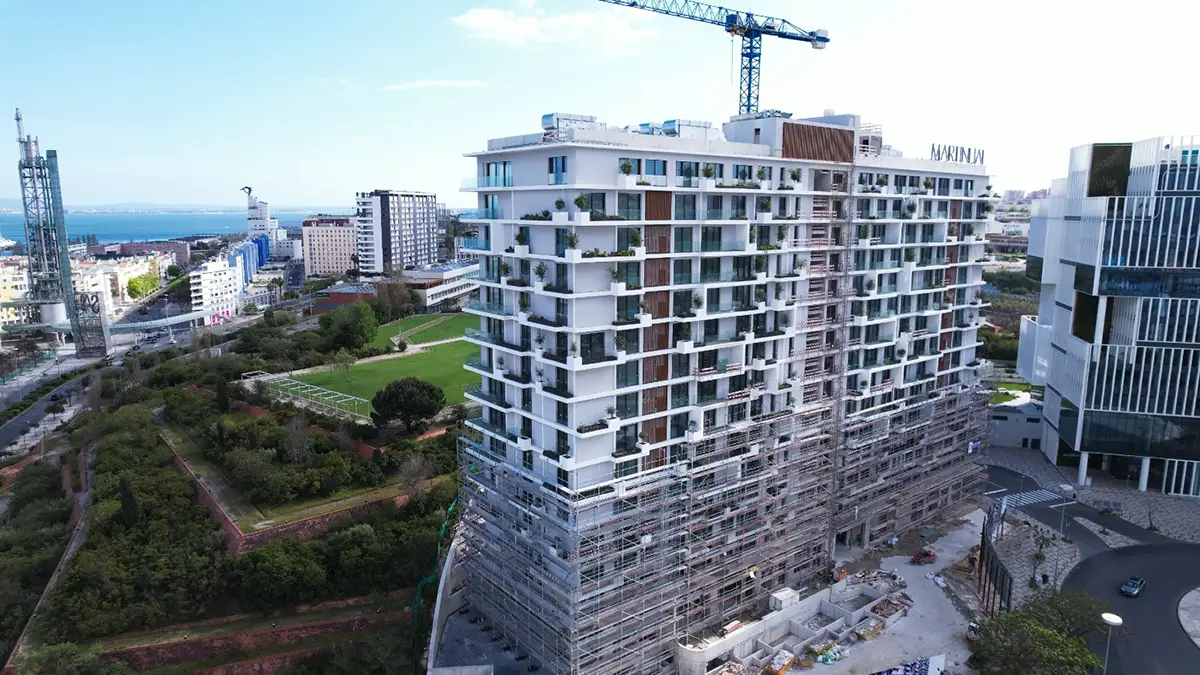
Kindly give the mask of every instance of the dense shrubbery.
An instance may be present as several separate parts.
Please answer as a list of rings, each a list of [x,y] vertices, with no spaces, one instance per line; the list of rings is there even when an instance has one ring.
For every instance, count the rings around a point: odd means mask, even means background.
[[[174,470],[170,452],[158,443],[149,407],[129,404],[110,414],[87,414],[73,426],[72,440],[97,442],[88,538],[56,586],[39,628],[49,641],[90,639],[204,616],[224,589],[224,570],[227,564],[220,531],[194,499],[194,488],[187,478]]]
[[[69,506],[62,489],[58,470],[47,464],[33,464],[24,469],[9,493],[8,524],[0,530],[0,645],[0,662],[7,658],[63,551],[68,537]]]
[[[279,541],[234,560],[225,553],[222,533],[195,502],[192,482],[174,470],[169,450],[157,442],[157,432],[147,405],[126,405],[111,413],[84,412],[69,427],[73,445],[97,442],[93,504],[89,511],[89,536],[58,583],[39,626],[48,642],[80,641],[189,620],[240,607],[257,610],[287,607],[299,603],[408,587],[434,566],[438,532],[457,485],[444,480],[400,509],[388,508],[354,525],[309,542]],[[274,421],[232,415],[211,424],[224,426],[225,438],[237,448],[223,453],[239,453],[238,467],[258,479],[278,472],[279,460],[267,459],[270,470],[257,472],[254,458],[266,453],[257,444],[280,443],[280,430]],[[187,391],[163,392],[170,418],[183,425],[209,419],[211,400]],[[356,460],[340,451],[314,452],[313,465],[348,466],[351,472],[393,461],[386,452],[367,463]],[[409,457],[430,457],[427,465],[453,470],[453,443],[442,441],[413,447]],[[284,446],[289,429],[282,429]],[[296,471],[316,470],[304,465]],[[282,489],[296,489],[290,482]]]
[[[977,332],[983,344],[979,351],[979,356],[987,359],[1003,361],[1016,361],[1019,341],[1019,337],[1015,334],[998,332],[988,327],[983,327]]]
[[[1001,270],[992,272],[983,272],[983,281],[995,286],[998,291],[1018,295],[1031,295],[1036,296],[1040,294],[1040,283],[1026,276],[1024,271],[1010,271]]]
[[[170,390],[163,394],[168,421],[179,428],[194,430],[193,437],[202,444],[206,457],[223,468],[228,477],[250,499],[258,504],[277,505],[297,499],[329,495],[341,488],[353,486],[373,487],[384,484],[390,476],[403,472],[406,481],[414,483],[433,474],[453,472],[455,468],[453,439],[446,441],[440,437],[424,444],[401,440],[391,446],[388,452],[377,452],[368,460],[359,459],[348,452],[349,435],[328,436],[309,432],[301,416],[297,415],[286,425],[271,417],[256,417],[246,414],[219,414],[210,398],[192,391]]]

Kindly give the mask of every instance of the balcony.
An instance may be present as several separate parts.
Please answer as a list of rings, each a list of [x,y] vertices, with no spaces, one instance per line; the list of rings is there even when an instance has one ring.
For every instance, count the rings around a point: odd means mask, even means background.
[[[567,184],[567,177],[565,172],[550,172],[548,174],[547,185],[563,185]]]
[[[566,384],[548,385],[544,385],[542,389],[544,393],[550,394],[562,398],[572,398],[573,394],[569,390]]]
[[[478,428],[483,431],[505,438],[515,444],[518,440],[518,436],[501,425],[497,425],[486,421],[482,416],[478,418],[472,418],[467,420],[467,424]]]
[[[512,175],[506,176],[479,176],[464,178],[461,185],[465,189],[487,188],[508,187],[513,187]]]
[[[500,219],[503,217],[501,209],[497,208],[485,208],[461,212],[460,217],[465,220]]]
[[[744,252],[746,247],[745,242],[705,242],[701,241],[701,252]]]
[[[490,239],[472,238],[462,240],[461,248],[468,250],[481,251],[490,251],[491,249]]]
[[[489,404],[502,409],[508,409],[512,407],[503,394],[494,393],[482,390],[482,383],[471,383],[463,386],[463,393],[469,397]]]
[[[513,312],[505,307],[503,303],[495,303],[485,302],[478,300],[471,300],[467,305],[467,310],[501,316],[514,316]]]
[[[468,328],[464,334],[467,339],[474,340],[488,344],[501,347],[516,352],[527,352],[531,349],[528,344],[520,345],[506,342],[502,336],[494,335],[478,329]]]

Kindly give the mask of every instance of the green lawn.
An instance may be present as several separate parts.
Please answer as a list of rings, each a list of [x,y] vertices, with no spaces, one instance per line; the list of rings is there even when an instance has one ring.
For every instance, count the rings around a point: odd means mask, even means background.
[[[1013,395],[1002,391],[998,391],[989,396],[989,404],[1002,404],[1017,398]]]
[[[460,337],[464,335],[467,328],[479,328],[480,320],[479,316],[468,314],[457,314],[452,316],[444,321],[422,329],[410,336],[411,341],[419,344]]]
[[[996,384],[997,388],[1013,391],[1030,391],[1032,387],[1029,383],[1023,382],[1002,382]]]
[[[349,373],[338,370],[303,375],[297,378],[304,382],[370,400],[376,392],[394,380],[410,376],[415,376],[440,386],[445,393],[447,405],[462,403],[465,399],[462,392],[462,385],[479,382],[479,375],[465,370],[462,366],[469,356],[478,354],[478,346],[464,341],[431,347],[426,353],[360,364],[352,367]]]
[[[374,339],[371,344],[383,348],[392,348],[391,337],[436,320],[439,315],[415,315],[379,326]]]

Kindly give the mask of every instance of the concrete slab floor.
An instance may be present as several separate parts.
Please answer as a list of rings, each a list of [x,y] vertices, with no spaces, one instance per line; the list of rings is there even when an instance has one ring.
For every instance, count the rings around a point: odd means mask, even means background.
[[[1182,627],[1196,645],[1200,648],[1200,587],[1184,595],[1178,606],[1178,617]]]
[[[917,566],[908,564],[912,551],[900,551],[905,554],[884,558],[880,563],[879,568],[898,570],[908,583],[906,593],[915,602],[908,614],[874,639],[849,645],[850,657],[829,666],[822,666],[819,672],[831,675],[864,675],[937,654],[946,654],[946,669],[950,672],[961,672],[970,653],[964,635],[968,622],[942,588],[929,578],[967,556],[971,547],[979,543],[985,513],[981,509],[966,515],[967,524],[948,528],[944,535],[933,541],[922,542],[925,547],[933,550],[938,557],[934,564]]]
[[[450,667],[480,665],[493,665],[495,675],[528,675],[531,662],[528,658],[517,662],[517,650],[504,651],[505,644],[503,640],[493,641],[496,631],[484,631],[485,624],[482,620],[474,624],[470,623],[471,619],[478,617],[478,613],[472,610],[464,614],[455,614],[447,620],[438,654],[436,667]],[[547,675],[548,671],[543,668],[538,671],[539,675]]]

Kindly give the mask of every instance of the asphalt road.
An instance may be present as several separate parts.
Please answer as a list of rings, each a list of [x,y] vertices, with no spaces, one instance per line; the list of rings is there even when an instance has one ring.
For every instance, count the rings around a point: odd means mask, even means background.
[[[1022,511],[1056,531],[1063,522],[1063,533],[1079,546],[1082,560],[1066,577],[1063,585],[1095,595],[1125,620],[1124,630],[1114,634],[1109,660],[1108,675],[1175,675],[1200,672],[1200,651],[1179,625],[1177,611],[1179,600],[1189,591],[1200,586],[1200,545],[1181,543],[1118,518],[1100,515],[1095,508],[1073,502],[1069,495],[1064,499],[1054,499],[1021,506]],[[988,466],[987,488],[983,491],[993,498],[1032,492],[1040,489],[1032,479],[1000,467]],[[1093,532],[1073,521],[1072,517],[1083,517],[1112,530],[1147,544],[1110,550]],[[1147,578],[1146,590],[1141,598],[1127,598],[1118,589],[1131,575]],[[1102,638],[1092,643],[1093,651],[1103,657],[1105,645]]]
[[[1066,578],[1065,586],[1093,594],[1124,619],[1125,635],[1113,635],[1108,675],[1175,675],[1200,672],[1200,651],[1180,625],[1177,613],[1178,603],[1185,594],[1200,585],[1200,544],[1173,543],[1127,547],[1096,554],[1079,563]],[[1141,597],[1130,598],[1120,594],[1119,587],[1129,576],[1142,576],[1148,581]],[[1102,640],[1097,652],[1103,654]]]
[[[62,392],[75,387],[84,373],[56,388],[26,410],[2,426],[0,426],[0,448],[6,448],[14,441],[20,438],[30,428],[29,424],[36,421],[40,423],[46,415],[46,408],[54,403],[50,397],[55,393]],[[80,392],[75,392],[75,396],[83,395]]]

